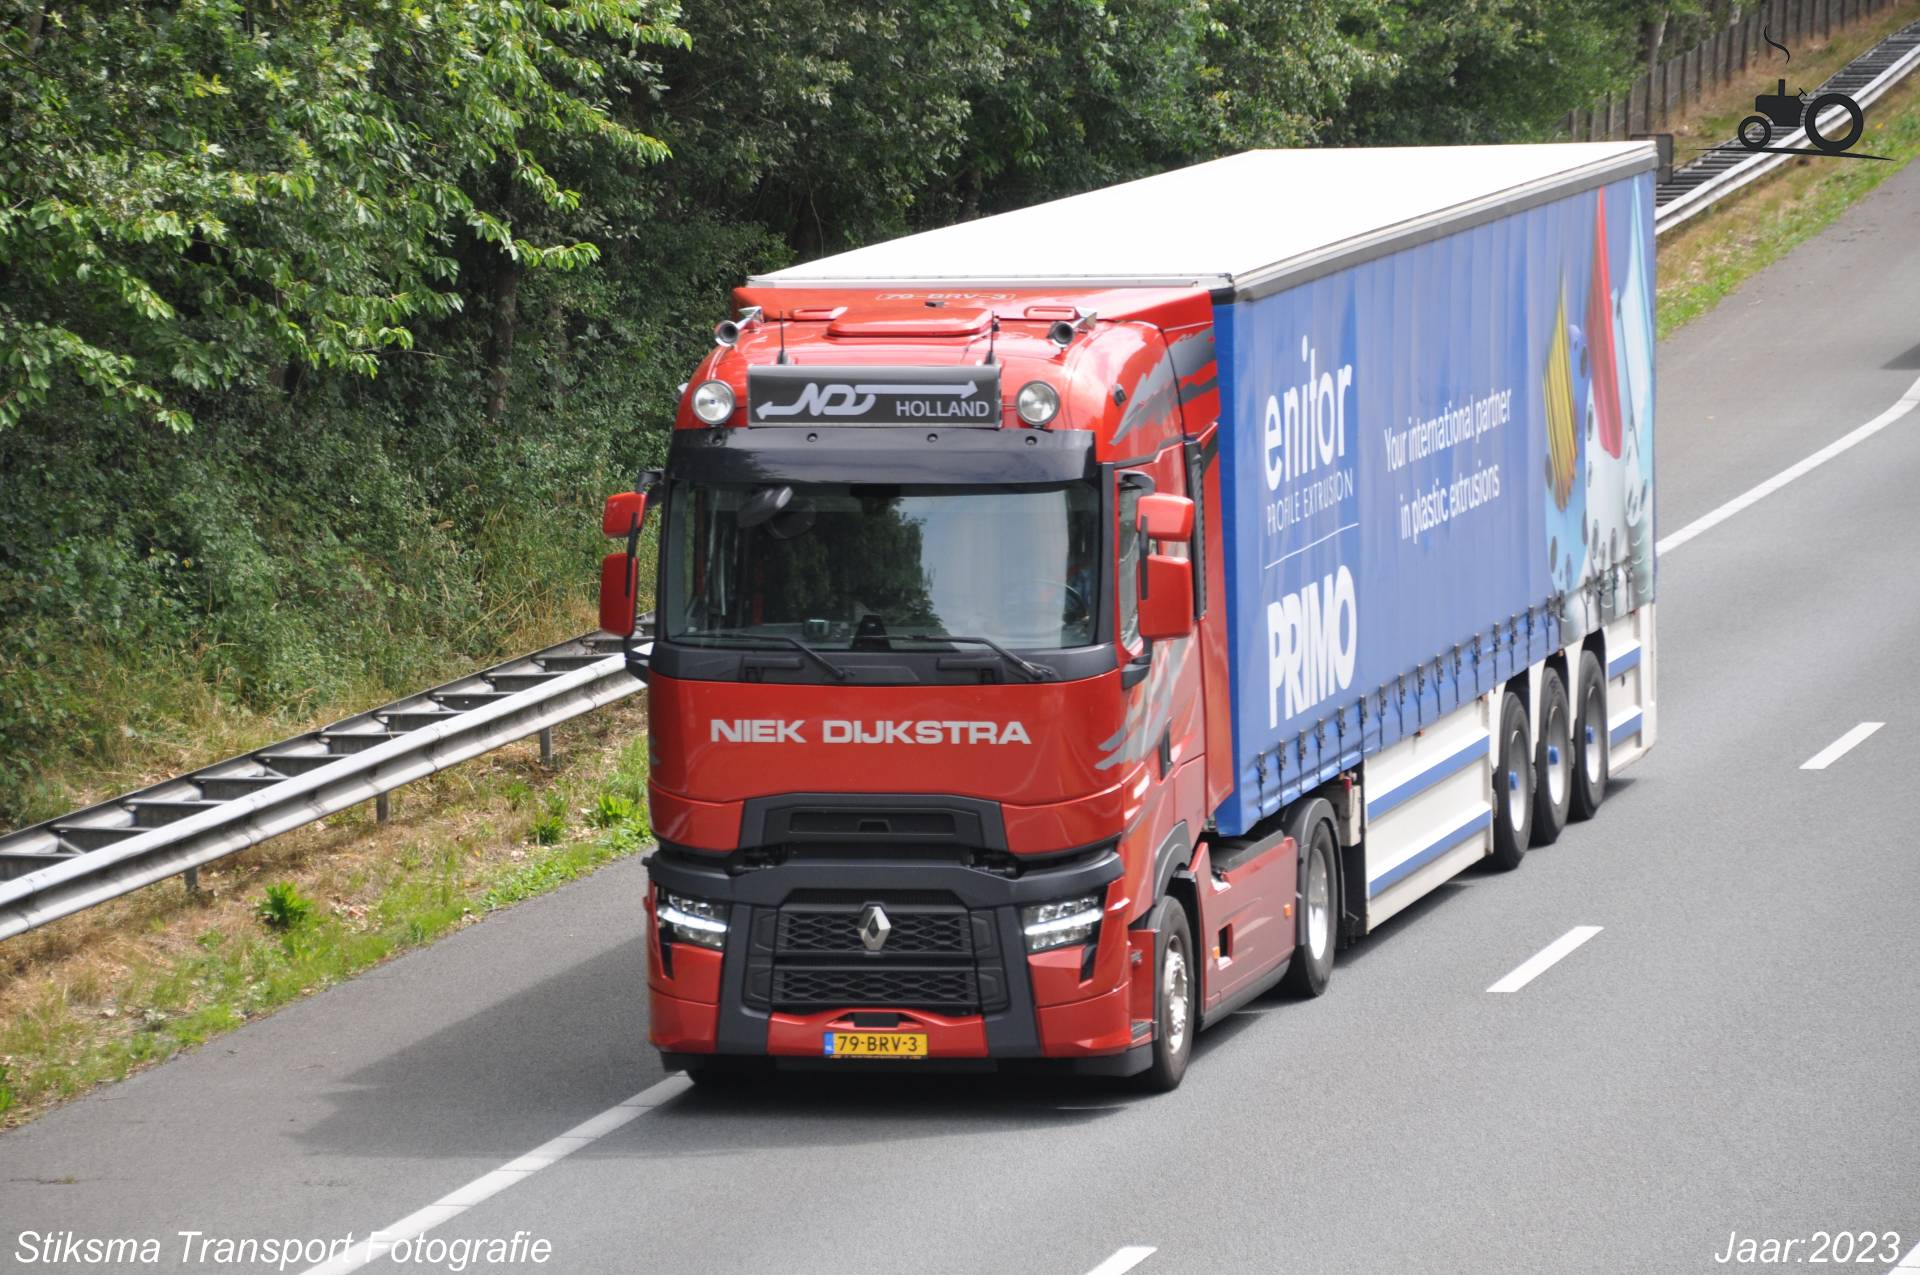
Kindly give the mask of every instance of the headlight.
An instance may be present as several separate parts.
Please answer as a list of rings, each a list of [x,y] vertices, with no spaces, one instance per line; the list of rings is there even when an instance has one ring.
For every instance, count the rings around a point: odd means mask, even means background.
[[[1022,917],[1028,952],[1038,952],[1060,947],[1086,943],[1096,934],[1102,916],[1100,895],[1090,895],[1081,897],[1022,908]]]
[[[1041,381],[1032,381],[1022,386],[1016,397],[1016,411],[1021,420],[1032,426],[1043,426],[1054,418],[1060,407],[1060,396],[1053,386]]]
[[[688,897],[661,891],[656,900],[656,916],[664,940],[692,944],[714,949],[723,948],[728,930],[728,904]]]
[[[702,421],[711,426],[717,426],[728,420],[734,411],[736,401],[734,393],[726,381],[710,380],[700,384],[693,392],[692,403],[694,414]]]

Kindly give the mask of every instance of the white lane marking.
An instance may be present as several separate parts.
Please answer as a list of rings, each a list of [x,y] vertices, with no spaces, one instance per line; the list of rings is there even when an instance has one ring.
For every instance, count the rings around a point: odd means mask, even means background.
[[[1885,722],[1861,722],[1802,764],[1800,770],[1823,770],[1884,726]]]
[[[1092,1270],[1088,1275],[1121,1275],[1137,1266],[1156,1251],[1155,1247],[1145,1246],[1128,1246],[1120,1249]]]
[[[494,1171],[489,1172],[436,1201],[379,1230],[328,1261],[309,1268],[303,1275],[345,1275],[385,1256],[402,1240],[414,1238],[559,1161],[686,1091],[692,1082],[678,1073],[587,1120]]]
[[[1898,1264],[1894,1270],[1920,1270],[1920,1244],[1916,1244]]]
[[[1665,554],[1712,528],[1896,422],[1920,404],[1920,378],[1901,398],[1877,417],[1691,523],[1656,542],[1656,553]]]
[[[1519,966],[1487,989],[1489,993],[1510,993],[1518,991],[1546,970],[1599,933],[1603,926],[1577,926]]]

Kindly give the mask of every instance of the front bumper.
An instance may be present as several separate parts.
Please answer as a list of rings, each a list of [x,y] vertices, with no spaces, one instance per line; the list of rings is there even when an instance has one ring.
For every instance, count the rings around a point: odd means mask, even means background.
[[[768,1057],[783,1066],[827,1063],[840,1070],[864,1064],[824,1059],[823,1035],[834,1030],[910,1030],[927,1034],[929,1065],[976,1069],[1041,1059],[1072,1060],[1083,1070],[1122,1075],[1146,1067],[1145,1028],[1136,1018],[1138,937],[1126,925],[1131,903],[1121,895],[1122,860],[1110,850],[1024,868],[1017,877],[971,867],[954,858],[898,858],[869,854],[795,854],[776,864],[746,866],[745,858],[663,848],[648,861],[655,888],[723,903],[730,911],[724,951],[677,943],[663,950],[657,923],[649,926],[650,1040],[668,1056]],[[936,914],[948,935],[964,927],[965,954],[922,958],[913,951],[795,953],[790,924],[836,911],[841,915],[873,902],[907,917]],[[1028,955],[1021,925],[1021,907],[1087,893],[1103,897],[1106,913],[1096,944]],[[876,999],[836,998],[843,992],[871,992]],[[964,988],[972,1003],[943,1002]],[[903,1063],[887,1060],[871,1065],[899,1069]]]

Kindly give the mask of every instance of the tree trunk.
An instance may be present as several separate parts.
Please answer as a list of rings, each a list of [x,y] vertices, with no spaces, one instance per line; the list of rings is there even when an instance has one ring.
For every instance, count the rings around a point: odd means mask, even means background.
[[[1660,71],[1660,56],[1667,26],[1669,11],[1668,7],[1663,6],[1643,26],[1643,49],[1647,68],[1648,88],[1646,117],[1644,131],[1650,133],[1654,131],[1654,106],[1656,89],[1655,83]],[[1664,79],[1660,83],[1661,109],[1664,118],[1665,105]]]
[[[512,369],[512,358],[517,321],[517,295],[523,268],[522,263],[502,252],[496,262],[493,276],[491,321],[487,355],[488,391],[485,415],[489,425],[497,425],[507,407]]]

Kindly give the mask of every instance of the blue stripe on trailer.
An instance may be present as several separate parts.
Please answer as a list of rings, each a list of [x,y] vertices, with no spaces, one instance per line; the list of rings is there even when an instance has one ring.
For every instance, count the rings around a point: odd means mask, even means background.
[[[1611,745],[1617,745],[1624,739],[1633,737],[1639,734],[1642,726],[1643,714],[1636,711],[1631,717],[1611,729],[1609,739]]]
[[[1641,663],[1643,648],[1637,643],[1632,649],[1612,659],[1608,665],[1607,675],[1609,679],[1620,677]]]
[[[1367,803],[1366,810],[1367,818],[1371,821],[1458,772],[1474,762],[1491,755],[1491,736],[1483,734],[1457,751]]]
[[[1406,860],[1384,873],[1369,884],[1369,898],[1373,898],[1473,835],[1489,827],[1492,819],[1492,810],[1488,809],[1480,812],[1461,825],[1443,834],[1436,840]]]

